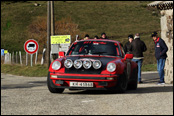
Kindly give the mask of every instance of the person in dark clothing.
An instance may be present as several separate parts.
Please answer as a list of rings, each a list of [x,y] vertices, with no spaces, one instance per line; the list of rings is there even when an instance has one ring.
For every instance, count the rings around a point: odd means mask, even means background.
[[[133,57],[132,61],[136,62],[138,65],[138,82],[139,84],[144,82],[141,81],[141,71],[142,63],[144,58],[143,53],[144,52],[148,49],[147,48],[144,42],[140,40],[140,36],[138,32],[136,35],[135,33],[134,41],[132,41],[130,48],[130,50],[132,53],[134,57]]]
[[[96,35],[95,37],[94,35],[94,39],[98,39],[100,38]]]
[[[89,35],[87,33],[84,38],[84,40],[85,40],[89,39]]]
[[[102,33],[100,39],[108,39],[108,36],[107,38],[106,33]]]
[[[130,50],[129,52],[130,46],[131,44],[134,39],[133,40],[133,35],[129,35],[128,38],[128,42],[125,44],[124,49],[125,54],[128,53],[132,54],[131,53]]]
[[[157,60],[157,68],[160,78],[160,80],[158,84],[165,84],[164,77],[164,71],[165,63],[167,56],[166,52],[168,51],[168,48],[165,42],[164,41],[164,40],[157,36],[157,32],[153,32],[151,36],[153,39],[155,43],[155,56]]]

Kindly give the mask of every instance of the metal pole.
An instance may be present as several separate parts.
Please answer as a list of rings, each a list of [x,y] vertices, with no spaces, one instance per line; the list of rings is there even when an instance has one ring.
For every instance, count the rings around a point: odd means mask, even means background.
[[[50,40],[51,26],[50,28],[51,18],[50,20],[51,16],[50,14],[51,14],[50,10],[51,12],[50,5],[50,1],[48,1],[47,4],[47,59],[48,69],[50,65]]]
[[[26,67],[28,64],[28,53],[26,51]]]
[[[33,54],[31,54],[31,68],[32,66],[32,62]]]

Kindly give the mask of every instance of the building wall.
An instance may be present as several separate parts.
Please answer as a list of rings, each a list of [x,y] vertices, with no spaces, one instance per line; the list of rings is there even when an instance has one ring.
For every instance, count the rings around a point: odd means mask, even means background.
[[[168,83],[173,83],[173,9],[171,10],[162,10],[161,13],[161,38],[165,41],[167,46],[168,46],[168,50],[167,54],[168,56],[166,60],[165,67],[165,82]]]

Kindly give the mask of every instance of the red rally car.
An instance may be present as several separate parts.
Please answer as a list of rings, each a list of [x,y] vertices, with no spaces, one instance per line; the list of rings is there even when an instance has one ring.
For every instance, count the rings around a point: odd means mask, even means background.
[[[121,43],[117,41],[105,39],[90,39],[86,40],[83,40],[75,41],[65,55],[64,51],[59,53],[60,58],[57,59],[50,64],[49,71],[47,79],[47,84],[48,88],[51,93],[61,93],[63,92],[65,88],[78,90],[115,90],[121,92],[125,92],[127,88],[128,89],[137,89],[137,64],[130,60],[133,58],[133,54],[125,54]]]

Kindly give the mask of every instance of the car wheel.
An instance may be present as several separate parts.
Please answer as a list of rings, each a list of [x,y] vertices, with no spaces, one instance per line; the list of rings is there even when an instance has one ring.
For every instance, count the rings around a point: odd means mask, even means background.
[[[135,76],[131,79],[133,79],[130,83],[129,85],[128,83],[128,90],[136,90],[137,89],[138,81],[138,74],[137,70],[139,69],[134,69],[133,73],[134,75]]]
[[[127,62],[127,74],[128,80],[130,78],[131,74],[131,62]]]
[[[118,92],[123,93],[126,91],[128,83],[128,78],[126,73],[124,72],[118,79],[118,85],[117,83],[118,87]]]
[[[63,93],[64,89],[65,88],[55,88],[51,87],[51,84],[53,84],[51,81],[50,77],[50,73],[49,72],[47,79],[47,84],[48,90],[52,93]]]

